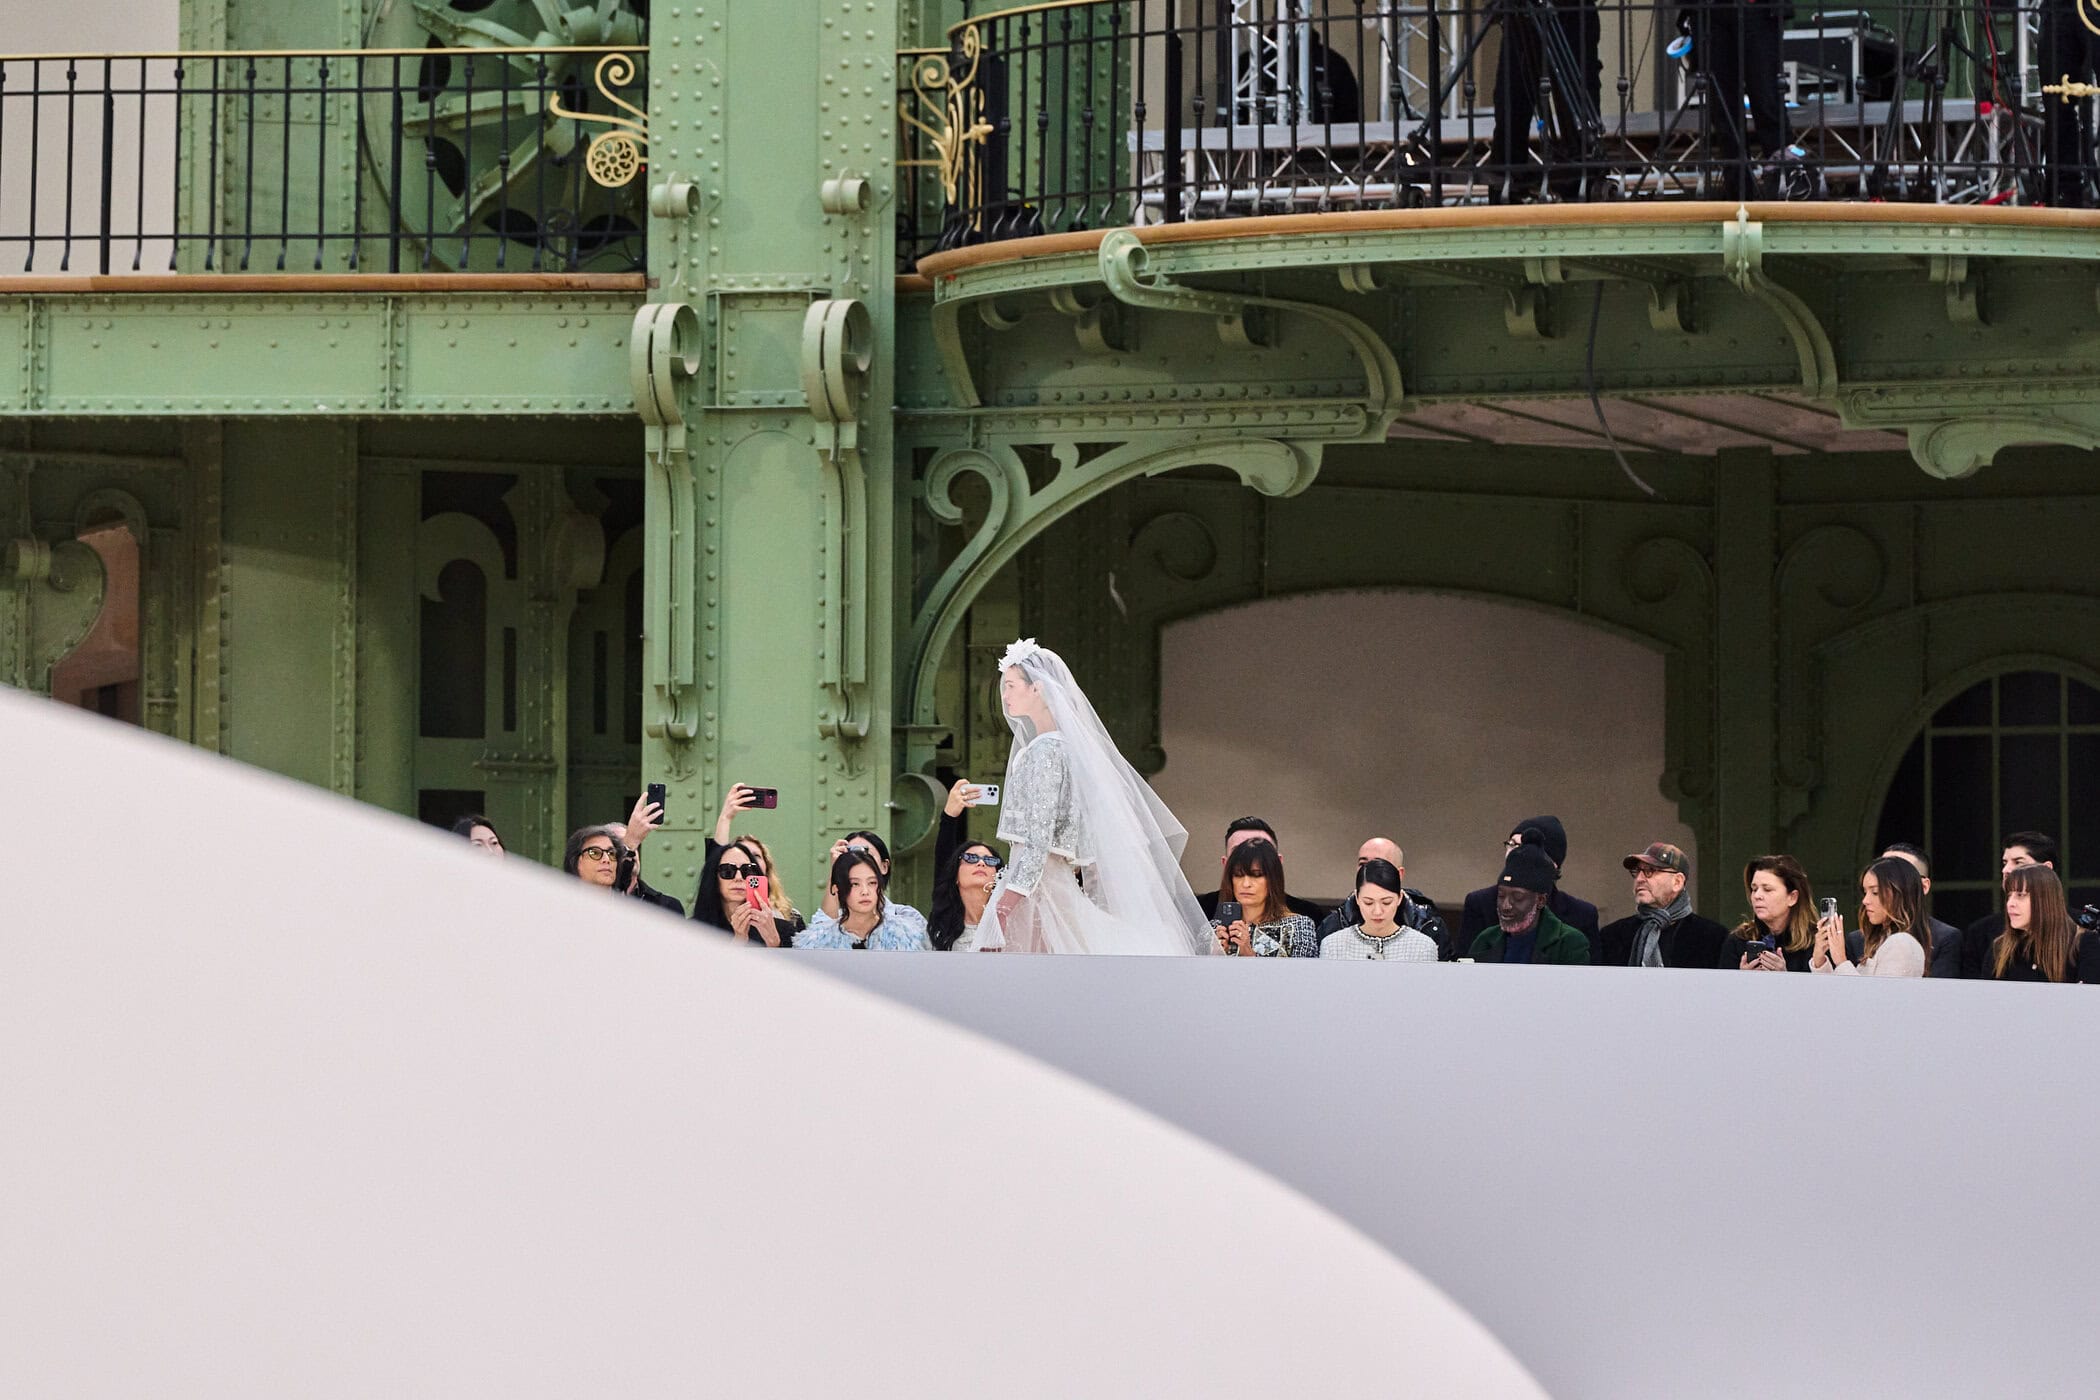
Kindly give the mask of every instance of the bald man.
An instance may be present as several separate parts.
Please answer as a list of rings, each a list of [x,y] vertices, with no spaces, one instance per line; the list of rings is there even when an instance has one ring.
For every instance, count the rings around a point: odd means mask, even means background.
[[[1451,960],[1457,956],[1449,931],[1431,899],[1418,889],[1404,888],[1398,922],[1404,926],[1426,934],[1436,942],[1440,960]],[[1378,859],[1390,862],[1405,880],[1403,850],[1390,838],[1374,837],[1364,841],[1357,854],[1356,865],[1359,872],[1369,860]],[[1341,903],[1318,927],[1320,937],[1361,923],[1361,916],[1353,896]]]

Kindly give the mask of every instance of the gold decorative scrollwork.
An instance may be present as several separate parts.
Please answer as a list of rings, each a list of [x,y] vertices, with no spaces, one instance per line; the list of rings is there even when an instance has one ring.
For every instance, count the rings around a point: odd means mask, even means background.
[[[924,134],[932,144],[945,198],[949,206],[976,209],[983,208],[981,165],[968,159],[969,147],[982,146],[995,128],[985,117],[985,95],[975,86],[982,60],[983,42],[978,26],[969,23],[958,34],[955,56],[925,55],[914,65],[912,82],[916,98],[929,115],[925,118],[906,111],[903,119]],[[959,77],[954,73],[954,56],[967,66]]]
[[[634,115],[630,117],[576,111],[564,107],[558,95],[549,98],[548,111],[552,116],[614,127],[593,137],[586,148],[585,166],[593,181],[611,189],[627,184],[645,167],[643,149],[650,143],[646,112],[621,98],[615,90],[633,84],[637,65],[629,54],[617,52],[604,55],[594,68],[594,80],[600,95],[608,102]]]

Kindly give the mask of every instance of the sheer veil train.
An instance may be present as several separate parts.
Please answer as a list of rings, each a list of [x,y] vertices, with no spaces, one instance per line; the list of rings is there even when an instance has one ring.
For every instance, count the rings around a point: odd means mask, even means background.
[[[1015,738],[1003,795],[998,836],[1011,845],[1011,858],[980,927],[979,947],[1045,952],[1206,954],[1215,950],[1213,934],[1178,863],[1188,833],[1116,748],[1099,717],[1061,658],[1029,639],[1015,642],[1001,659],[1001,698]]]

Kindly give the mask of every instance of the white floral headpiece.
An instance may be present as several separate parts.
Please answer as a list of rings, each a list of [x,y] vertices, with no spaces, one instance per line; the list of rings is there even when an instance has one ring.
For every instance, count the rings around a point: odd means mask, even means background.
[[[999,666],[1000,671],[1020,664],[1038,655],[1041,649],[1034,638],[1018,639],[1010,645],[1000,659]]]

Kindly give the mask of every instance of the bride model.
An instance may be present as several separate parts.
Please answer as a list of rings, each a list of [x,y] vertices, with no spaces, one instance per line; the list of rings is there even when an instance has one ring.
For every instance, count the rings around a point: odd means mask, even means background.
[[[1011,845],[1011,856],[981,923],[977,948],[1062,953],[1208,954],[1216,948],[1211,929],[1178,865],[1187,832],[1120,754],[1059,656],[1025,639],[1012,645],[1001,659],[1001,697],[1016,739],[1004,787],[998,835]]]

